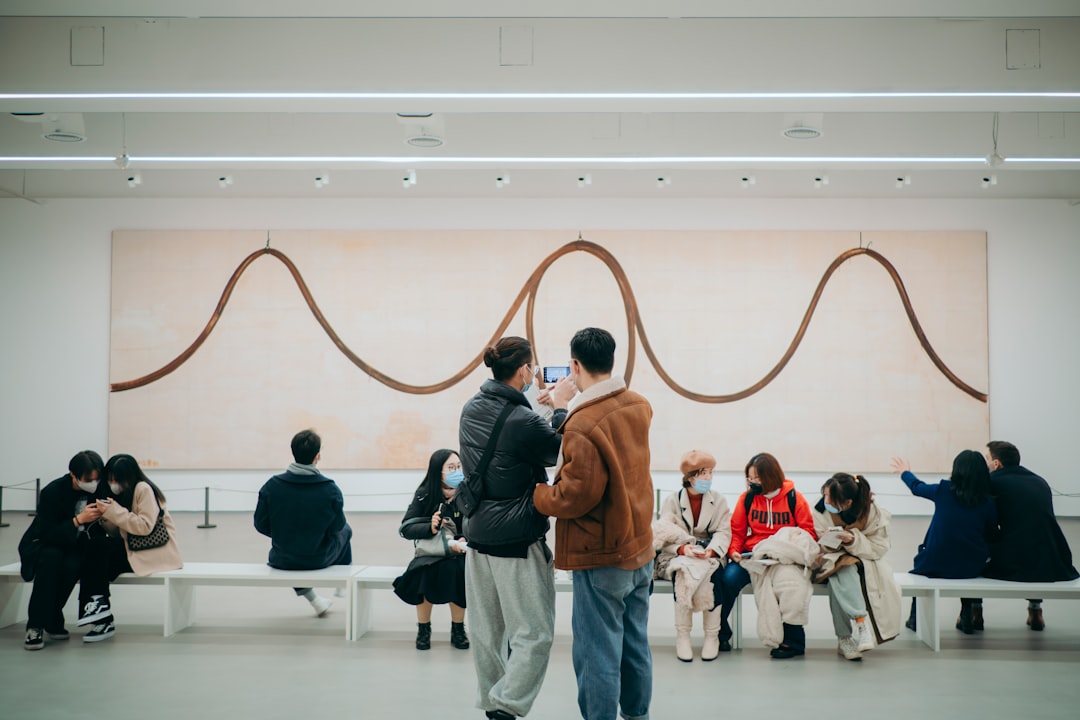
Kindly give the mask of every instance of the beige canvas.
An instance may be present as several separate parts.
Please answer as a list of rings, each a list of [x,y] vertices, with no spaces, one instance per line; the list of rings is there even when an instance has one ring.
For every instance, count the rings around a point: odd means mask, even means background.
[[[572,332],[589,324],[612,330],[617,342],[616,372],[624,372],[631,347],[635,350],[631,387],[649,397],[655,412],[651,441],[654,470],[674,469],[682,452],[695,447],[715,453],[722,469],[740,469],[756,451],[773,451],[788,471],[884,471],[894,453],[916,458],[921,466],[947,468],[958,449],[980,447],[987,439],[987,309],[985,233],[975,232],[740,232],[655,230],[586,232],[589,251],[577,248],[555,259],[539,278],[532,315],[535,346],[541,364],[566,364]],[[288,440],[296,430],[313,426],[324,436],[323,468],[420,468],[435,448],[456,446],[459,409],[490,374],[481,364],[450,388],[429,391],[473,364],[534,271],[579,234],[572,231],[398,231],[273,231],[269,245],[296,267],[326,323],[371,374],[357,366],[321,327],[285,264],[276,255],[257,255],[240,275],[219,319],[203,343],[170,373],[133,389],[114,389],[167,367],[203,333],[234,270],[268,242],[266,231],[116,231],[113,236],[110,426],[110,452],[130,452],[154,467],[210,469],[269,468],[288,463]],[[843,261],[828,280],[798,347],[784,368],[758,391],[732,402],[710,402],[759,385],[789,349],[825,271],[843,252],[868,246],[896,269],[930,347],[957,382],[949,379],[918,340],[887,267],[866,253]],[[526,335],[527,301],[514,315],[505,334]],[[627,316],[638,319],[657,362],[647,358],[640,331],[629,341]]]

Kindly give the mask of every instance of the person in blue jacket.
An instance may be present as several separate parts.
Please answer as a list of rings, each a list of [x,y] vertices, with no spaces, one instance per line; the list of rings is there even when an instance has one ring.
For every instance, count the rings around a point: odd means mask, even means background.
[[[294,460],[285,472],[271,477],[260,490],[254,517],[254,526],[258,532],[271,538],[272,542],[268,563],[271,567],[292,570],[310,570],[352,563],[351,544],[352,530],[344,517],[342,492],[333,480],[323,475],[316,467],[321,455],[321,437],[309,428],[298,433],[292,438],[291,447]],[[294,588],[295,593],[309,601],[318,616],[324,616],[332,605],[333,599],[317,595],[312,588]]]
[[[965,449],[954,458],[950,479],[933,484],[923,482],[910,472],[910,463],[900,458],[892,458],[892,466],[913,494],[934,501],[935,509],[923,542],[919,547],[911,572],[929,577],[950,578],[972,578],[981,575],[990,555],[990,544],[997,532],[997,513],[990,491],[989,469],[982,453]],[[974,633],[973,598],[961,598],[961,611],[956,627],[966,634]],[[915,602],[906,626],[913,631],[916,626]]]

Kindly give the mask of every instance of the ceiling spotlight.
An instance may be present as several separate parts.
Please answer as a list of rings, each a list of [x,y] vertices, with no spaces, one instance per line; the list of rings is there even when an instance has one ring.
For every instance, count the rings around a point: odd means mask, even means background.
[[[126,178],[127,184],[129,188],[135,188],[143,183],[141,175],[142,174],[137,173],[130,175]]]
[[[415,170],[410,169],[407,173],[402,179],[402,184],[403,188],[407,189],[416,185],[417,183],[417,175]]]
[[[1005,163],[1005,159],[996,150],[986,157],[986,164],[990,167],[996,169],[1002,167]]]
[[[814,177],[813,181],[813,185],[815,189],[820,189],[820,188],[829,184],[829,179],[827,175],[822,175]]]
[[[656,178],[656,184],[657,188],[663,188],[668,185],[670,185],[672,181],[670,177],[661,176]]]
[[[578,188],[583,188],[592,183],[591,174],[587,174],[581,175],[577,177],[577,184]]]
[[[996,186],[998,181],[997,177],[994,173],[990,175],[982,177],[980,183],[982,188],[986,189],[992,186]]]
[[[747,176],[740,177],[740,183],[741,187],[745,189],[751,186],[756,184],[756,177],[751,175]]]
[[[130,159],[129,155],[125,151],[121,155],[117,156],[114,162],[120,169],[124,170],[128,169],[130,163]]]
[[[495,182],[496,187],[500,189],[506,185],[510,184],[510,177],[507,173],[496,177]]]
[[[219,187],[224,189],[234,184],[233,177],[230,175],[221,175],[217,180]]]
[[[897,176],[895,182],[895,188],[901,189],[905,186],[911,184],[911,177],[906,175],[904,176]]]
[[[819,129],[807,126],[792,126],[784,129],[782,134],[790,139],[803,140],[816,139],[821,137],[822,133]]]
[[[330,179],[328,174],[322,174],[314,177],[314,185],[316,189],[321,189],[330,183]]]

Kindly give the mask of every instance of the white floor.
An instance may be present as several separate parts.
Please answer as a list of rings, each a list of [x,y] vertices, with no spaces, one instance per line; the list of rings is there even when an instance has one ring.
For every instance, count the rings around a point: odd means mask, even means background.
[[[469,651],[456,651],[448,644],[449,616],[444,608],[435,609],[433,648],[426,653],[414,650],[415,613],[389,592],[377,593],[374,631],[355,644],[344,641],[339,609],[320,619],[287,589],[200,588],[197,625],[169,639],[161,637],[161,587],[116,587],[113,595],[119,631],[113,640],[86,646],[73,625],[74,603],[68,609],[72,639],[30,654],[21,648],[22,627],[0,628],[0,720],[94,718],[154,720],[230,717],[291,720],[309,717],[483,719],[474,706],[474,675]],[[745,600],[747,623],[745,648],[710,663],[676,661],[670,597],[655,596],[650,627],[654,656],[653,719],[709,717],[881,716],[885,718],[1023,720],[1080,718],[1080,602],[1045,601],[1047,630],[1039,634],[1026,629],[1024,602],[986,600],[986,632],[967,637],[951,629],[956,614],[949,608],[940,653],[934,654],[905,629],[898,639],[870,653],[862,663],[848,663],[836,656],[826,598],[813,599],[807,657],[786,661],[771,661],[754,636],[752,602]],[[249,514],[217,514],[215,529],[196,529],[203,515],[188,512],[177,516],[182,552],[188,561],[258,561],[264,559],[269,542],[254,532]],[[579,716],[570,653],[570,595],[559,594],[556,638],[546,681],[530,717],[569,720]],[[400,514],[352,514],[354,563],[405,565],[412,546],[395,535]],[[892,562],[896,570],[906,570],[928,519],[894,518]],[[17,561],[16,543],[30,519],[9,511],[2,518],[12,526],[0,530],[0,564]],[[1080,552],[1080,518],[1062,522],[1073,548]]]

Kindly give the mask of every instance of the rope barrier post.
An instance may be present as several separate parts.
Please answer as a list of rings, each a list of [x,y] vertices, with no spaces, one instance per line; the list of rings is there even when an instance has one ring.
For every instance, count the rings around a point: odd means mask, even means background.
[[[0,528],[9,527],[10,525],[9,523],[5,523],[2,518],[3,512],[3,486],[0,486]]]
[[[209,515],[210,489],[208,485],[204,489],[204,523],[197,526],[197,528],[204,529],[208,529],[217,528],[216,524],[211,524]]]
[[[658,487],[655,491],[655,503],[654,507],[655,519],[659,519],[660,515],[660,495],[661,491]]]
[[[34,517],[37,515],[37,508],[39,507],[40,499],[40,478],[35,478],[35,496],[34,511],[29,512],[27,516]]]

